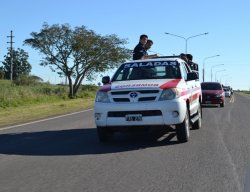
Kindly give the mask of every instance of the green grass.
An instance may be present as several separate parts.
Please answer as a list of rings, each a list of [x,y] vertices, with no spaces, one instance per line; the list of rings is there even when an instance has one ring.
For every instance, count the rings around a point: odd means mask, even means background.
[[[92,108],[93,106],[94,99],[90,98],[86,99],[78,98],[80,99],[75,99],[64,101],[58,101],[51,103],[41,103],[34,105],[28,105],[20,107],[11,107],[3,109],[1,109],[0,114],[0,127],[31,121],[62,114],[84,110]]]
[[[237,93],[250,97],[250,91],[237,91]]]
[[[18,86],[10,82],[11,81],[0,80],[0,127],[21,123],[44,118],[52,116],[74,112],[83,110],[88,109],[93,107],[94,98],[97,88],[96,86],[90,85],[83,86],[78,90],[77,98],[73,99],[69,99],[67,95],[68,93],[68,87],[61,85],[51,85],[47,83],[42,84],[38,84],[30,86]]]
[[[67,94],[67,87],[63,86],[56,86],[48,84],[39,84],[31,86],[18,86],[9,82],[4,81],[0,81],[0,107],[3,108],[12,107],[16,107],[25,105],[42,103],[47,102],[53,102],[62,99],[68,99]]]

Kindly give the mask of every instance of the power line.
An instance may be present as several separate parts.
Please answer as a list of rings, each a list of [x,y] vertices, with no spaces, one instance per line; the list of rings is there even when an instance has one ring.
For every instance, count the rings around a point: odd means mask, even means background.
[[[14,35],[13,37],[13,32],[11,29],[11,35],[6,37],[9,38],[10,38],[10,42],[6,42],[9,43],[10,43],[10,79],[12,82],[13,76],[13,42],[14,44],[13,39]]]

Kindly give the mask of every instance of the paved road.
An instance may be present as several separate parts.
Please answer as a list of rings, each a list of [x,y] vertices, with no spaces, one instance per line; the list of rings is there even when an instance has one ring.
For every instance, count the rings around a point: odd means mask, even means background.
[[[173,132],[166,132],[123,134],[117,134],[112,142],[105,144],[98,143],[93,117],[93,111],[89,111],[26,125],[0,130],[0,192],[78,192],[82,191],[111,192],[143,192],[154,191],[213,192],[234,192],[243,191],[247,169],[250,159],[250,127],[249,123],[250,115],[250,99],[236,94],[233,100],[227,99],[225,108],[203,108],[203,128],[199,130],[192,130],[189,143],[180,144],[176,142],[176,138]]]

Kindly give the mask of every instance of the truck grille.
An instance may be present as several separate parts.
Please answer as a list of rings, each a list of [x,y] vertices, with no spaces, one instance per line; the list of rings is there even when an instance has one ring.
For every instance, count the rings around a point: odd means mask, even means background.
[[[161,116],[162,114],[163,113],[159,110],[149,110],[145,111],[112,111],[108,112],[108,117],[124,117],[129,114],[141,114],[143,116]]]
[[[151,93],[157,93],[160,91],[158,90],[132,90],[134,91],[144,94]],[[131,90],[129,91],[114,91],[110,93],[113,95],[123,95],[128,94],[133,91],[131,91]]]
[[[114,98],[112,99],[116,102],[130,102],[129,98]]]
[[[138,90],[120,91],[114,91],[110,92],[110,97],[113,101],[114,102],[123,102],[121,103],[128,102],[143,102],[154,101],[156,100],[158,95],[159,95],[160,90],[155,90],[156,89],[152,90]]]

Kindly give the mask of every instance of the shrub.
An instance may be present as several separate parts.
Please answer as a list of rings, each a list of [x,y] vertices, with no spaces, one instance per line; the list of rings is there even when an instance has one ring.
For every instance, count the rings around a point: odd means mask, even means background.
[[[29,76],[27,75],[20,75],[20,76],[16,78],[13,82],[15,83],[13,84],[20,85],[33,85],[37,83]]]
[[[95,85],[82,85],[81,87],[81,91],[97,91],[99,87]]]
[[[77,97],[80,98],[94,98],[95,96],[95,92],[91,91],[82,91],[78,93],[77,92]]]
[[[4,79],[5,72],[1,70],[0,71],[0,79]]]

